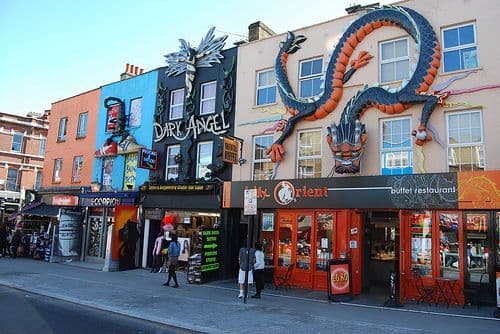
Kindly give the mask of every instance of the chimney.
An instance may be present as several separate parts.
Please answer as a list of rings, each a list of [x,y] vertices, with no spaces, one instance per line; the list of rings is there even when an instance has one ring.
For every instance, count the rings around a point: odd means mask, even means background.
[[[137,66],[127,63],[126,66],[125,72],[120,75],[120,80],[124,80],[130,78],[134,76],[143,74],[144,70],[145,69],[140,68]]]
[[[253,23],[248,26],[248,41],[250,42],[276,35],[277,34],[273,31],[266,25],[262,22],[260,21],[256,21],[258,22]]]

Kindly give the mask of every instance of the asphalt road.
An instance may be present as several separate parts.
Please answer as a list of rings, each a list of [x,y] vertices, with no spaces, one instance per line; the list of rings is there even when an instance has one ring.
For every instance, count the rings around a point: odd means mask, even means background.
[[[0,285],[0,334],[24,334],[69,333],[73,334],[86,333],[98,334],[103,333],[110,334],[114,333],[127,334],[178,333],[199,333],[184,329],[104,311],[40,295],[22,291]]]

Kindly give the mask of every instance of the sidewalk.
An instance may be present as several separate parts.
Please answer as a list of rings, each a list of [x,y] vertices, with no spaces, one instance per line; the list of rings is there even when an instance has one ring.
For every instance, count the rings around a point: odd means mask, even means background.
[[[126,315],[209,333],[288,333],[292,330],[301,333],[330,333],[334,332],[351,333],[435,333],[441,332],[468,333],[479,330],[489,333],[500,333],[500,319],[492,319],[493,307],[447,307],[409,304],[400,309],[390,309],[382,307],[379,301],[365,297],[358,297],[348,303],[329,303],[324,292],[295,289],[285,291],[267,287],[261,300],[249,298],[246,305],[237,297],[238,291],[236,281],[221,281],[198,285],[187,284],[183,272],[178,273],[180,288],[176,289],[162,286],[167,274],[150,273],[141,269],[119,272],[105,272],[79,267],[75,264],[56,264],[24,259],[1,258],[0,263],[0,284],[85,305]]]

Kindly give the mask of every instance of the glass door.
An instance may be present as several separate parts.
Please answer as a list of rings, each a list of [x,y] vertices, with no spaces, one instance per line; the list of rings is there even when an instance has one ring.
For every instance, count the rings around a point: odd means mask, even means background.
[[[313,289],[327,289],[327,277],[328,263],[333,258],[332,249],[333,251],[334,233],[334,212],[317,212],[315,215],[314,228],[314,232],[312,245],[314,246],[310,253],[313,255],[313,263],[312,267],[313,271]]]
[[[491,238],[489,235],[489,214],[485,212],[466,212],[464,217],[465,229],[465,275],[465,282],[466,286],[481,284],[488,284],[490,281],[490,275],[493,270],[492,270],[489,259],[490,252],[493,248],[491,244]]]

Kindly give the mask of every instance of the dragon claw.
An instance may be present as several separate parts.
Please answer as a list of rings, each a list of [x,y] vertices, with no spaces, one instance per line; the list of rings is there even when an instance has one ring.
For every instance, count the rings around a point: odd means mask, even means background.
[[[283,146],[283,145],[275,143],[274,143],[267,149],[265,153],[269,155],[270,153],[271,157],[270,156],[271,160],[273,163],[277,162],[282,161],[286,151],[285,150]]]
[[[424,143],[432,140],[432,136],[429,134],[427,132],[425,127],[420,126],[418,129],[419,130],[413,130],[412,135],[416,137],[415,144],[421,146],[424,144]]]
[[[350,64],[352,68],[358,69],[368,64],[368,62],[374,57],[366,51],[361,51],[359,54],[357,59],[351,61]]]

